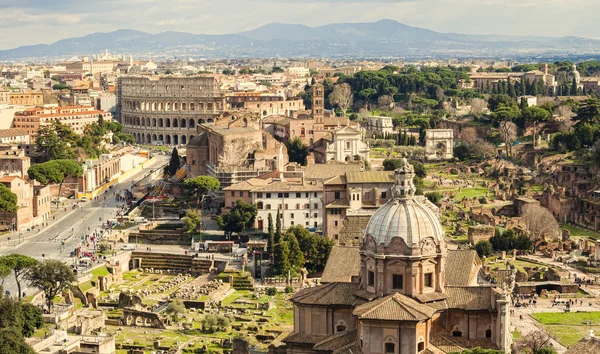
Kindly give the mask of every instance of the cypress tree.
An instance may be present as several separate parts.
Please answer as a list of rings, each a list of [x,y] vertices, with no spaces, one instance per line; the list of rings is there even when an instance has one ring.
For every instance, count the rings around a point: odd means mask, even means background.
[[[296,237],[292,232],[287,232],[285,238],[286,242],[288,246],[289,253],[288,258],[291,269],[296,270],[300,270],[304,265],[305,260],[304,259],[304,255],[299,245],[298,241]]]
[[[283,276],[287,275],[287,271],[290,270],[289,253],[288,243],[282,240],[276,244],[275,243],[274,250],[274,259],[271,271],[273,275],[283,275]]]
[[[269,235],[268,244],[268,250],[269,254],[273,255],[273,250],[275,243],[275,237],[273,221],[271,212],[268,215],[268,237]]]
[[[281,218],[279,209],[277,210],[276,219],[276,227],[274,240],[276,244],[280,242],[282,237],[281,224]]]
[[[573,77],[570,91],[570,95],[572,96],[576,96],[577,94],[577,83],[575,77]]]
[[[176,174],[180,167],[180,158],[177,149],[173,146],[172,155],[169,163],[168,172],[169,170],[169,175],[172,176]]]
[[[521,81],[520,95],[526,95],[527,89],[526,83],[524,78],[522,76]]]

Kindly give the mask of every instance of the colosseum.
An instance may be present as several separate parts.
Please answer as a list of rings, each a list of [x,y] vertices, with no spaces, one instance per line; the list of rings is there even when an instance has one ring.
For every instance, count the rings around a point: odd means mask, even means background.
[[[119,78],[118,104],[119,114],[125,132],[132,134],[138,143],[163,143],[169,145],[187,144],[196,132],[196,124],[211,122],[222,113],[226,106],[226,98],[220,88],[219,82],[215,77],[203,76],[178,77],[173,76],[124,76]]]

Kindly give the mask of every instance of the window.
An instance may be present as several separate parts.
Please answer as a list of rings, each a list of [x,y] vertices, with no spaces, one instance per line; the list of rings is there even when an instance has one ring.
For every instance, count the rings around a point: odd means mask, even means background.
[[[393,285],[393,289],[403,289],[403,275],[399,274],[393,274],[393,278],[392,281]]]
[[[347,331],[347,326],[345,322],[340,320],[336,326],[336,333],[339,332],[343,332]]]
[[[289,198],[289,193],[284,193],[284,198]]]
[[[267,204],[266,207],[267,210],[271,210],[271,205],[269,204]]]
[[[424,350],[425,349],[424,342],[419,342],[418,345],[418,352],[420,352]]]
[[[350,149],[350,142],[346,142],[346,149]]]
[[[278,193],[278,198],[283,198],[283,193]]]
[[[339,220],[335,220],[334,222],[334,226],[337,227],[338,227],[339,222],[337,221]]]
[[[288,210],[288,204],[285,204],[284,208],[285,206],[285,210]]]
[[[308,198],[309,197],[309,193],[305,193],[305,197]]]
[[[385,190],[384,192],[381,192],[381,199],[386,199],[387,198]]]
[[[314,227],[317,228],[318,226],[318,224],[315,220],[314,225]]]
[[[257,209],[262,210],[263,208],[263,204],[262,202],[258,202],[257,205]]]
[[[491,329],[486,329],[486,333],[485,334],[486,338],[490,338],[492,337],[492,333]]]
[[[271,193],[266,193],[266,198],[271,198]]]
[[[310,209],[310,204],[305,204],[304,210],[305,209]]]
[[[301,204],[296,204],[296,209],[300,210],[301,208]]]
[[[244,195],[243,191],[240,191],[239,195],[240,193],[240,197],[243,197]]]
[[[335,192],[334,195],[334,199],[340,199],[340,192]]]
[[[395,353],[395,343],[385,343],[385,353],[387,354],[391,354]]]
[[[427,287],[433,287],[433,274],[431,273],[426,273],[424,276],[424,286]]]
[[[232,197],[235,197],[235,191],[232,191],[231,194]]]
[[[291,221],[291,226],[295,225],[294,224],[294,221]]]
[[[319,217],[318,216],[318,213],[314,213],[313,216],[315,218]]]
[[[375,282],[375,273],[372,271],[368,271],[368,283],[367,281],[368,286],[369,286],[373,287]]]
[[[318,205],[316,202],[314,205],[314,209],[318,209]]]
[[[307,220],[305,223],[306,228],[307,227],[309,227],[309,223]]]
[[[262,198],[263,197],[263,193],[262,192],[258,192],[260,193],[257,193],[257,198]]]
[[[290,213],[290,218],[293,219],[294,217],[294,213]]]
[[[301,198],[301,193],[296,193],[296,198]]]
[[[316,193],[315,191],[313,196],[316,198],[317,196],[317,191]]]
[[[235,202],[231,202],[231,206],[232,208],[235,207]]]

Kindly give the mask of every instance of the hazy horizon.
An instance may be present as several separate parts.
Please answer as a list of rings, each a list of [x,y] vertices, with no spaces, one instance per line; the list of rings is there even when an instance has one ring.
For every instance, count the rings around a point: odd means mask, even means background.
[[[205,0],[173,0],[169,2],[154,0],[129,0],[125,2],[114,0],[2,0],[0,4],[0,49],[9,49],[25,45],[49,44],[65,38],[79,37],[98,32],[109,32],[120,29],[132,29],[152,33],[167,31],[178,31],[199,34],[225,34],[246,31],[274,22],[307,25],[311,27],[344,22],[374,22],[384,19],[392,19],[408,25],[443,32],[470,34],[527,35],[562,37],[569,36],[600,38],[600,29],[596,28],[594,18],[600,7],[600,0],[572,0],[567,3],[561,0],[408,0],[403,1],[385,0],[255,0],[251,1],[233,0],[224,0],[217,3]]]

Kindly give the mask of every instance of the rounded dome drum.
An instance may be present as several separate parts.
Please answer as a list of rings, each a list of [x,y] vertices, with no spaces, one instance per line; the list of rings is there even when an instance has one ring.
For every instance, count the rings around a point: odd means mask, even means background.
[[[413,183],[414,170],[404,157],[401,167],[394,172],[396,182],[392,189],[392,197],[388,202],[378,209],[370,219],[364,232],[365,241],[371,236],[374,240],[377,247],[387,247],[395,237],[400,237],[409,248],[418,247],[426,240],[431,240],[437,245],[444,243],[444,232],[438,217],[434,210],[435,206],[422,196],[414,197],[415,187]]]

